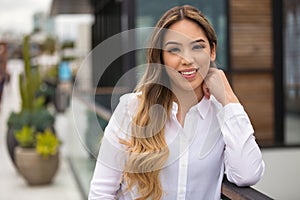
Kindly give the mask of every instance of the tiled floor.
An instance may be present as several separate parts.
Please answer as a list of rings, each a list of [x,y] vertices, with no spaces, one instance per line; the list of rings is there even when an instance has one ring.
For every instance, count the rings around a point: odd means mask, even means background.
[[[0,111],[0,200],[41,200],[39,199],[48,200],[83,200],[78,188],[77,184],[71,171],[69,163],[67,161],[67,152],[62,150],[59,168],[57,173],[53,180],[52,184],[44,186],[28,186],[24,180],[16,170],[9,157],[6,146],[6,120],[12,110],[18,110],[20,103],[18,93],[18,88],[17,75],[21,70],[20,63],[16,62],[13,65],[11,80],[9,84],[5,86]]]

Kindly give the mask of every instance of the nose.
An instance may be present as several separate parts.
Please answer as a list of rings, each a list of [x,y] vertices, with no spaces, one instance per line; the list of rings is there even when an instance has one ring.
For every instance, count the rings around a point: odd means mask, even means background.
[[[186,52],[182,55],[181,60],[181,64],[186,65],[194,64],[193,63],[193,59],[190,53],[188,52]]]

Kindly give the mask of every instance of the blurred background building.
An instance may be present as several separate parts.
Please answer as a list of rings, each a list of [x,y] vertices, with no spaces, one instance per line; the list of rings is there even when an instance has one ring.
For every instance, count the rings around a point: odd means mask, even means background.
[[[209,2],[203,0],[191,1],[187,0],[175,1],[144,1],[140,0],[100,1],[89,1],[79,0],[75,3],[70,4],[66,1],[53,1],[51,15],[62,13],[91,13],[94,17],[94,22],[91,28],[91,47],[94,48],[106,39],[120,32],[134,28],[154,26],[156,22],[167,9],[177,5],[189,4],[197,7],[206,15],[215,28],[218,35],[218,48],[217,60],[221,68],[225,70],[238,96],[248,112],[256,130],[256,136],[260,144],[266,146],[300,143],[300,137],[289,136],[289,119],[294,120],[299,112],[299,80],[300,69],[299,62],[299,10],[300,2],[296,0],[283,0],[279,1],[265,0],[245,1],[241,2],[236,0],[213,0]],[[113,87],[124,73],[132,68],[145,62],[143,54],[138,50],[123,55],[111,64],[99,81],[99,77],[92,77],[94,87],[98,86],[105,87]],[[110,109],[110,97],[97,97],[99,103]],[[145,35],[137,33],[134,43],[144,42]],[[102,69],[96,64],[92,66],[92,72]],[[136,81],[127,84],[131,90]]]

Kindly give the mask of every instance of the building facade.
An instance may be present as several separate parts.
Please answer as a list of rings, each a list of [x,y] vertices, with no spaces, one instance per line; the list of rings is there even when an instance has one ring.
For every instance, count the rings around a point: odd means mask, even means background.
[[[157,19],[168,9],[174,6],[188,4],[195,6],[206,15],[215,28],[218,35],[218,41],[217,60],[226,73],[234,89],[249,115],[255,129],[255,136],[262,146],[284,144],[285,138],[285,115],[299,105],[299,58],[299,45],[293,45],[294,37],[299,41],[299,2],[290,0],[247,0],[243,1],[229,0],[198,1],[187,0],[177,1],[158,1],[124,0],[122,1],[93,1],[95,21],[92,31],[93,44],[94,48],[109,37],[126,30],[148,26],[154,26]],[[140,53],[136,51],[122,56],[111,65],[98,83],[99,77],[94,77],[94,86],[113,87],[122,74],[141,63]],[[144,37],[137,35],[136,43]],[[291,102],[295,105],[290,109]],[[93,70],[97,70],[96,65]]]
[[[299,94],[300,66],[299,61],[300,55],[300,24],[300,3],[296,0],[212,0],[208,2],[204,0],[166,0],[162,1],[156,0],[151,1],[137,0],[77,0],[73,3],[54,1],[52,8],[53,13],[59,13],[59,7],[64,8],[67,13],[82,13],[79,5],[83,5],[84,10],[94,15],[94,23],[92,27],[92,48],[94,49],[109,38],[121,32],[136,28],[154,26],[156,22],[167,9],[177,5],[191,4],[201,10],[208,18],[215,28],[218,36],[217,61],[228,77],[234,90],[247,111],[255,129],[255,135],[259,143],[264,146],[283,145],[293,143],[300,143],[300,133],[296,134],[296,139],[289,139],[289,119],[299,122],[299,110],[300,105]],[[107,69],[97,63],[97,55],[92,66],[93,87],[109,88],[95,96],[98,103],[110,109],[111,105],[111,96],[109,92],[118,82],[122,76],[136,66],[146,63],[142,49],[137,51],[126,52],[112,62]],[[128,87],[128,91],[133,89],[139,77],[138,73],[124,82],[122,86]],[[145,37],[142,32],[132,39],[121,42],[120,47],[130,41],[136,43],[145,42]],[[100,78],[98,75],[100,70],[106,70]]]

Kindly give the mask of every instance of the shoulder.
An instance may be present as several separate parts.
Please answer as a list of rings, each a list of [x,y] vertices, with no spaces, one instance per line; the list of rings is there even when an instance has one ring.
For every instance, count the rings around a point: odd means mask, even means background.
[[[105,130],[105,136],[110,137],[114,136],[113,135],[117,136],[117,138],[121,138],[126,139],[131,131],[131,127],[132,121],[137,109],[139,100],[138,101],[139,95],[139,93],[129,93],[122,95],[119,100],[119,102],[116,108],[113,113]]]
[[[119,102],[114,112],[112,117],[116,118],[117,117],[122,117],[122,118],[126,116],[126,117],[133,118],[134,115],[138,106],[140,93],[129,93],[122,95],[119,100]]]
[[[125,94],[120,97],[120,101],[119,102],[120,104],[124,104],[124,103],[128,105],[137,104],[138,102],[138,100],[141,95],[141,93],[127,93]]]

